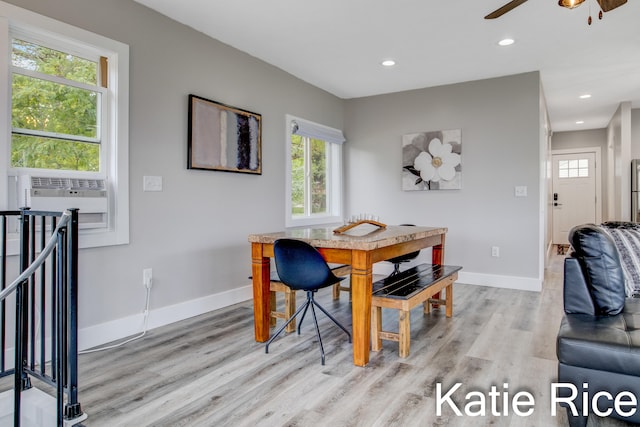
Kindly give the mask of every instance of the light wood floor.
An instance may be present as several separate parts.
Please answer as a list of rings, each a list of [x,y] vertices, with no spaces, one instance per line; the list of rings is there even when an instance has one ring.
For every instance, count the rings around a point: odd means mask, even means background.
[[[85,426],[485,426],[567,426],[566,415],[562,409],[555,418],[551,416],[550,385],[556,378],[555,340],[561,316],[562,257],[556,257],[548,270],[544,290],[540,293],[455,284],[454,318],[446,319],[443,308],[425,316],[418,307],[411,314],[411,355],[405,359],[398,358],[397,343],[384,342],[382,352],[372,354],[370,364],[365,368],[353,367],[351,349],[344,333],[319,314],[327,364],[323,367],[309,313],[300,336],[289,334],[277,339],[265,355],[264,346],[253,340],[252,305],[247,302],[151,331],[143,339],[117,349],[80,356],[80,402],[89,416]],[[464,384],[453,397],[463,409],[467,391],[488,392],[493,385],[501,391],[507,382],[509,392],[528,391],[536,398],[535,412],[529,417],[508,416],[459,417],[446,407],[442,416],[436,416],[436,384],[441,383],[445,391],[458,382]],[[345,294],[339,303],[331,302],[330,289],[321,291],[319,301],[346,325],[350,326],[350,305]],[[589,426],[622,426],[627,424],[612,420],[591,419]],[[396,311],[384,312],[385,327],[393,328],[397,323]]]

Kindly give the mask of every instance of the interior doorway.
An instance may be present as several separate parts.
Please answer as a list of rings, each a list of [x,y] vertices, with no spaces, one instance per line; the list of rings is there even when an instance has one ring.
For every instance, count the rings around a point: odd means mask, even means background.
[[[552,151],[552,214],[553,230],[552,243],[558,245],[568,245],[568,233],[571,228],[577,225],[587,223],[599,223],[601,219],[601,174],[600,170],[601,158],[599,146],[585,149],[557,150]]]

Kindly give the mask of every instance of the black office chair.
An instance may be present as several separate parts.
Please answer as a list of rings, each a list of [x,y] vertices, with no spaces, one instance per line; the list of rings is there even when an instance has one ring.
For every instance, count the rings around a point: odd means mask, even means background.
[[[420,251],[417,251],[410,253],[386,260],[394,264],[394,269],[390,276],[400,273],[400,268],[401,264],[409,262],[413,260],[418,257]],[[402,226],[416,226],[413,224],[399,224]]]
[[[313,315],[318,339],[320,344],[322,360],[322,364],[325,365],[325,356],[314,306],[316,306],[347,334],[351,343],[351,336],[347,329],[343,326],[321,306],[314,300],[314,295],[319,289],[331,286],[344,279],[335,276],[320,253],[314,247],[303,241],[291,239],[279,239],[274,244],[274,253],[276,269],[282,283],[294,290],[306,290],[307,302],[296,310],[296,311],[286,323],[279,328],[266,344],[265,349],[266,354],[270,344],[297,316],[303,309],[304,311],[298,325],[298,334],[300,334],[300,329],[309,306]]]

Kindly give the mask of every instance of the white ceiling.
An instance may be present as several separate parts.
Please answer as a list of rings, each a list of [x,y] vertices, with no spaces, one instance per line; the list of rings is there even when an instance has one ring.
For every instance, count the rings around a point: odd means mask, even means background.
[[[640,108],[640,1],[632,0],[598,19],[597,0],[588,0],[573,11],[559,7],[556,0],[530,0],[494,21],[482,18],[509,0],[226,0],[135,0],[140,3],[225,43],[254,56],[337,96],[346,99],[488,78],[540,70],[553,131],[605,128],[621,101],[632,101],[632,108]],[[497,41],[506,37],[514,38],[516,43],[508,47],[499,47]],[[379,63],[386,58],[396,59],[397,66],[385,69]],[[583,101],[578,96],[586,92],[593,96]],[[590,13],[594,19],[592,25],[586,24]]]

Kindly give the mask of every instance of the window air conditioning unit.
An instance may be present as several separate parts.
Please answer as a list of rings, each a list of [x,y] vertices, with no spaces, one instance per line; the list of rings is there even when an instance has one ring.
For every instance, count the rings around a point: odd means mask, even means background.
[[[79,208],[79,225],[83,228],[106,226],[108,207],[108,203],[105,179],[68,178],[62,177],[49,177],[26,175],[18,176],[18,188],[17,195],[19,208],[28,207],[32,210],[61,211],[72,208]]]

